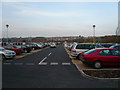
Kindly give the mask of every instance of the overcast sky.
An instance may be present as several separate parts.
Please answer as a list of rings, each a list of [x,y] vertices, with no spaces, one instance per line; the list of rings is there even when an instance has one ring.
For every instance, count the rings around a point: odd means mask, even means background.
[[[10,25],[9,26],[8,35],[10,37],[26,37],[35,36],[39,37],[63,36],[76,36],[80,35],[85,36],[92,36],[93,34],[93,29],[92,25],[95,24],[96,26],[96,31],[95,29],[96,35],[96,36],[113,35],[115,35],[115,31],[118,25],[118,3],[116,2],[21,2],[5,2],[3,3],[2,4],[2,25],[3,37],[7,37],[7,33],[6,24]]]

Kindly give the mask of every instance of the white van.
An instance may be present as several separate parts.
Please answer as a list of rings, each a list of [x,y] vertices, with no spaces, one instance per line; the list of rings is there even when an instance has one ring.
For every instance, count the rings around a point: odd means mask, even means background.
[[[76,43],[78,44],[74,44],[72,47],[71,52],[71,56],[76,57],[78,57],[80,53],[82,53],[91,49],[96,48],[103,48],[101,45],[93,43]]]

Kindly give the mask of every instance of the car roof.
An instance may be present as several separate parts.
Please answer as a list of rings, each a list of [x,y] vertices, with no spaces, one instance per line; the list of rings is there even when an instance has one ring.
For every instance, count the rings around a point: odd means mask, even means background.
[[[77,43],[80,44],[100,44],[98,43]]]
[[[94,49],[102,50],[106,49],[110,50],[114,49],[117,50],[119,49],[113,48],[96,48]]]

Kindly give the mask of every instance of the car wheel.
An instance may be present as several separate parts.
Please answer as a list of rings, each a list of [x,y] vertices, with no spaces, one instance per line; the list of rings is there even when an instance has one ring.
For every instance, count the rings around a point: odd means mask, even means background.
[[[94,67],[95,69],[99,69],[102,68],[102,63],[99,61],[95,61],[94,63]]]

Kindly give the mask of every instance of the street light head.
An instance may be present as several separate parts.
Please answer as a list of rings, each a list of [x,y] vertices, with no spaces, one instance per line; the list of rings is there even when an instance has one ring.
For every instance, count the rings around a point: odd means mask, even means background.
[[[93,24],[94,29],[95,28],[95,24]]]
[[[7,23],[6,27],[8,28],[9,26]]]

